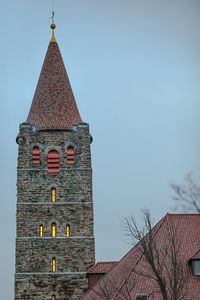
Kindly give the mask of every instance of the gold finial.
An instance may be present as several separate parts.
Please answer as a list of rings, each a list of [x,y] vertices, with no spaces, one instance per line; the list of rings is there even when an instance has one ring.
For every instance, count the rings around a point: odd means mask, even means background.
[[[55,15],[54,11],[52,11],[52,15],[51,20],[52,18],[52,25],[51,23],[50,27],[52,30],[52,35],[51,42],[57,42],[55,36],[54,31],[56,28],[56,26],[54,22],[54,15]]]

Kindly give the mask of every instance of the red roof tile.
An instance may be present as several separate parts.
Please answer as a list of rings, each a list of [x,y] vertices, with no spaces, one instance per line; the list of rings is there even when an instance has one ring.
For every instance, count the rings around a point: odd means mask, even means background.
[[[196,259],[200,259],[200,250],[198,250],[191,258],[191,260]]]
[[[27,122],[35,125],[38,130],[49,129],[70,129],[74,125],[76,125],[82,122],[78,110],[75,100],[68,77],[61,54],[57,42],[51,41],[48,48],[37,86],[30,110],[28,117]]]
[[[147,299],[154,300],[163,300],[159,292],[154,292],[159,290],[156,281],[152,279],[152,272],[147,263],[137,244],[109,271],[96,283],[97,284],[83,296],[82,300],[97,300],[104,299],[101,293],[109,292],[109,299],[126,299],[127,288],[129,287],[131,299],[135,299],[138,293],[143,293],[151,296]],[[175,228],[177,237],[181,242],[179,257],[183,263],[185,270],[189,277],[187,289],[188,293],[184,298],[184,300],[192,300],[200,299],[200,278],[193,276],[188,263],[191,257],[200,250],[200,214],[167,214],[153,229],[154,236],[159,242],[161,252],[163,245],[166,245],[173,228]],[[150,277],[141,276],[140,271],[146,272],[145,274]],[[163,257],[163,261],[165,261],[165,257]]]
[[[109,262],[97,262],[94,266],[89,269],[87,273],[89,274],[106,273],[115,265],[118,263],[115,261],[111,261]]]

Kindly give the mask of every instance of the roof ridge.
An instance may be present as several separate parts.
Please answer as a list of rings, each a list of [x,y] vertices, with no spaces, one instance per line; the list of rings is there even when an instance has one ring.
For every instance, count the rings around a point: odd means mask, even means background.
[[[103,264],[104,263],[115,263],[119,261],[98,261],[98,263],[97,261],[95,265],[99,263]]]
[[[177,213],[173,212],[175,213],[167,213],[168,216],[196,216],[200,215],[200,213],[196,212],[197,213],[192,212],[194,213]]]

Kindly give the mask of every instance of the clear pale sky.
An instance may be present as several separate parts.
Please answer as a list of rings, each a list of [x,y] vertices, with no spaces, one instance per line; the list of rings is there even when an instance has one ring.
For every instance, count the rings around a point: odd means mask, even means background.
[[[55,0],[56,22],[57,26],[56,35],[68,73],[80,112],[83,120],[89,123],[94,140],[92,147],[96,250],[96,260],[117,260],[123,256],[130,247],[124,241],[121,225],[121,218],[132,213],[138,217],[141,208],[148,207],[157,221],[173,207],[172,194],[169,185],[169,181],[182,182],[186,173],[193,172],[198,181],[200,177],[200,0],[192,0]],[[50,30],[51,0],[1,0],[0,53],[1,129],[1,163],[0,178],[1,186],[0,227],[1,243],[0,294],[3,299],[12,300],[14,287],[16,183],[17,146],[15,142],[19,124],[26,120],[51,34]]]

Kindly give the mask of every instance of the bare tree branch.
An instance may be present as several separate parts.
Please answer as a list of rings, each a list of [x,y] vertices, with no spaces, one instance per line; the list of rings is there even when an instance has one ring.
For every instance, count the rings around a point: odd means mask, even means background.
[[[200,185],[197,184],[193,179],[191,174],[190,173],[185,176],[184,183],[182,185],[174,183],[170,183],[171,188],[174,192],[174,194],[173,198],[177,203],[178,209],[179,207],[185,212],[196,212],[200,213]]]
[[[133,216],[124,219],[123,224],[125,235],[136,248],[138,252],[137,258],[135,264],[130,264],[124,265],[125,270],[123,278],[123,282],[119,282],[117,278],[112,277],[112,273],[107,273],[92,289],[93,293],[89,297],[90,300],[94,299],[111,300],[117,299],[120,300],[135,300],[136,292],[141,292],[140,290],[136,291],[137,284],[140,284],[142,280],[152,281],[152,289],[147,291],[148,298],[155,297],[159,294],[161,295],[163,300],[185,300],[187,290],[188,274],[181,257],[181,237],[177,234],[178,230],[167,218],[166,221],[154,227],[149,210],[142,210],[142,216],[143,221],[141,229],[137,224]],[[159,232],[160,226],[163,226],[161,232],[164,236],[160,235]]]
[[[162,295],[163,300],[183,300],[186,294],[187,280],[187,276],[180,255],[180,237],[178,237],[176,228],[172,224],[168,225],[165,235],[165,239],[163,239],[161,243],[156,233],[156,229],[153,226],[151,216],[149,210],[145,210],[142,212],[143,220],[143,225],[139,228],[133,216],[124,219],[123,226],[125,230],[125,234],[130,240],[132,244],[138,248],[142,255],[142,258],[133,271],[139,276],[148,278],[156,282]]]

